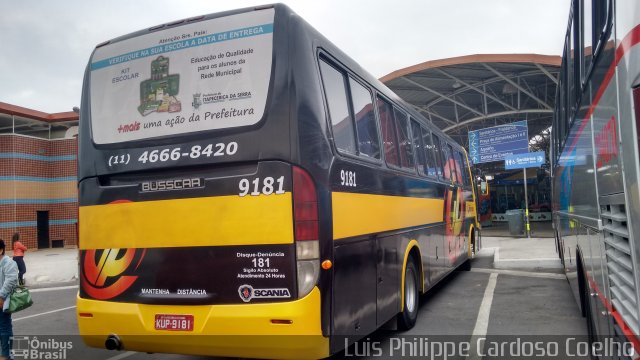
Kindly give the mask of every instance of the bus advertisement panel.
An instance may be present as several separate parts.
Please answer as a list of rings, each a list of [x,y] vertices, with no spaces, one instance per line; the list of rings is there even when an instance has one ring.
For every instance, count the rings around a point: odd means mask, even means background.
[[[272,8],[223,18],[197,22],[136,37],[97,48],[90,63],[91,77],[91,111],[93,139],[96,144],[107,144],[208,130],[236,127],[255,124],[263,117],[271,72],[273,23],[274,12]]]

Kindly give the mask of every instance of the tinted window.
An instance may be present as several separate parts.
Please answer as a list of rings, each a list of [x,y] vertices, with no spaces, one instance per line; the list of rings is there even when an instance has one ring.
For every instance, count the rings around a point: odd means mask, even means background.
[[[423,142],[426,153],[427,164],[428,166],[427,175],[434,177],[438,176],[439,172],[441,175],[441,171],[439,168],[439,160],[437,163],[435,157],[436,155],[435,150],[435,146],[432,144],[431,133],[427,130],[423,128],[422,133]]]
[[[442,162],[441,145],[440,140],[438,136],[434,134],[432,134],[433,144],[433,152],[436,163],[436,171],[439,178],[443,178],[444,177],[444,173],[442,167]]]
[[[376,123],[373,109],[371,93],[367,89],[357,82],[350,78],[349,80],[351,89],[352,102],[358,140],[358,148],[360,155],[368,156],[373,158],[380,159],[380,147]]]
[[[413,146],[411,141],[411,137],[409,131],[409,127],[407,115],[397,109],[394,108],[398,139],[400,158],[400,163],[402,167],[407,168],[414,168]]]
[[[466,187],[471,186],[470,171],[467,155],[466,157],[465,153],[461,153],[461,155],[463,163],[462,162],[463,167],[462,171],[463,177],[463,182]]]
[[[568,104],[569,118],[572,118],[573,116],[576,104],[576,93],[577,89],[576,84],[576,73],[578,68],[576,67],[575,46],[576,39],[575,35],[575,31],[576,25],[572,20],[570,23],[570,30],[568,48],[567,74],[568,78],[567,84],[568,90]]]
[[[377,102],[378,113],[380,118],[380,125],[382,134],[385,159],[388,164],[400,166],[398,154],[398,149],[395,123],[393,119],[393,109],[390,104],[378,97]]]
[[[450,145],[443,142],[441,147],[442,153],[443,167],[444,179],[454,181],[455,177],[455,173],[452,149]]]
[[[345,83],[345,79],[342,73],[330,65],[321,60],[320,64],[322,77],[324,85],[326,98],[332,125],[334,141],[338,150],[352,154],[356,153],[355,139],[352,119],[349,113]]]
[[[583,9],[582,10],[583,15],[581,23],[583,28],[581,32],[582,36],[582,43],[584,60],[583,61],[583,80],[585,80],[590,64],[592,60],[592,53],[594,49],[592,45],[592,41],[594,36],[593,32],[592,21],[592,5],[591,0],[587,0],[582,2]]]
[[[426,154],[423,142],[422,135],[422,131],[421,127],[418,123],[413,120],[411,120],[412,135],[416,153],[417,167],[420,174],[425,175],[428,173],[428,167],[426,158]]]
[[[455,169],[456,171],[456,182],[460,184],[464,184],[464,174],[463,167],[462,156],[460,152],[456,150],[454,150]]]

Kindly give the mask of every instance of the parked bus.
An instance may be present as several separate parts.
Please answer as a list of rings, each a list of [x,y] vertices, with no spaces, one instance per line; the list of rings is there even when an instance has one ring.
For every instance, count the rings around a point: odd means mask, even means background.
[[[638,145],[640,106],[640,2],[629,0],[573,0],[565,41],[563,61],[559,79],[553,127],[553,198],[554,226],[560,255],[573,292],[587,321],[591,341],[605,337],[614,337],[638,349],[640,329],[638,300],[640,256],[640,246],[635,235],[640,233],[640,194],[638,186],[640,177]]]
[[[94,50],[85,73],[79,136],[79,236],[81,285],[77,301],[78,330],[87,345],[109,349],[260,358],[322,358],[339,351],[382,326],[410,328],[416,323],[420,296],[457,267],[468,269],[476,235],[475,198],[466,152],[284,5],[279,4],[197,17],[153,27],[100,44]]]

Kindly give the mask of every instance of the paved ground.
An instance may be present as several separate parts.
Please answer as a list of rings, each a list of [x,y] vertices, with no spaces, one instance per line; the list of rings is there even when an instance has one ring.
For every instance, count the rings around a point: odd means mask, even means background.
[[[78,277],[78,250],[75,248],[58,248],[54,249],[34,250],[26,252],[24,258],[27,269],[24,277],[27,285],[32,288],[47,286],[54,286],[58,284],[68,283],[77,281]],[[11,256],[13,252],[6,253]]]
[[[580,314],[565,277],[554,261],[557,257],[552,239],[524,239],[484,236],[483,241],[484,249],[472,260],[472,272],[455,272],[422,298],[416,327],[406,332],[379,330],[332,358],[385,359],[407,357],[460,359],[460,356],[431,356],[425,354],[421,344],[439,345],[468,343],[479,353],[489,350],[489,341],[513,343],[519,339],[525,342],[542,341],[546,344],[556,342],[560,344],[559,355],[565,355],[561,347],[569,336],[583,338],[586,333],[585,321]],[[26,258],[33,285],[34,306],[14,316],[14,333],[26,339],[15,346],[27,350],[35,338],[42,342],[59,343],[68,341],[72,346],[64,355],[66,359],[127,360],[202,360],[210,358],[170,354],[147,354],[124,350],[120,352],[89,348],[83,344],[78,335],[75,303],[77,291],[77,261],[75,248],[28,252]],[[479,349],[477,339],[488,339]],[[62,280],[68,280],[64,286],[53,286]],[[45,350],[47,356],[53,356],[55,351]],[[481,358],[469,355],[469,359]],[[549,356],[538,358],[555,358]],[[568,356],[554,357],[560,359]],[[381,349],[378,354],[375,348]]]

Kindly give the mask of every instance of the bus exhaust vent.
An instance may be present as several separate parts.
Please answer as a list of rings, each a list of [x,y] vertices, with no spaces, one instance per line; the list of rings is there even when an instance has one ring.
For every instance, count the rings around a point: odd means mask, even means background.
[[[617,194],[608,196],[602,196],[600,200],[604,239],[612,305],[635,334],[639,334],[637,296],[634,273],[634,267],[632,259],[624,194]]]

